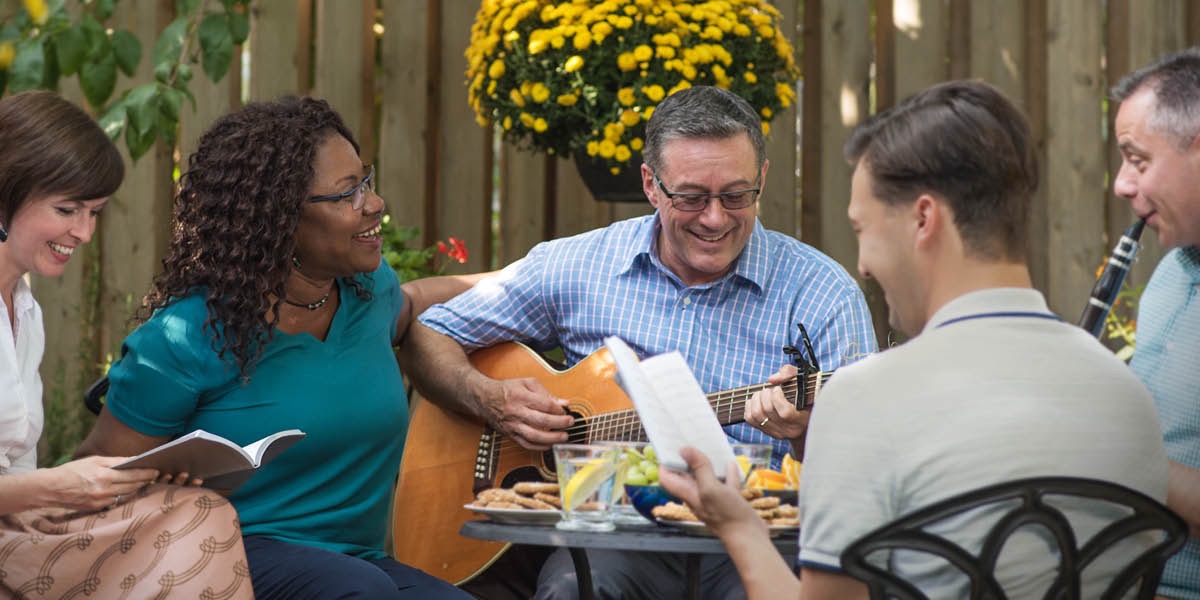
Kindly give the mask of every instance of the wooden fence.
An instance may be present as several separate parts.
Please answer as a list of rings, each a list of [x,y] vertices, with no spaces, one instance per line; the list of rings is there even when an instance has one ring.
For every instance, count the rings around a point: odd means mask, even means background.
[[[34,281],[46,315],[48,420],[73,424],[80,390],[97,375],[107,357],[117,354],[131,315],[163,256],[169,225],[173,170],[211,120],[248,99],[270,99],[286,93],[310,93],[330,100],[362,142],[364,160],[376,162],[380,188],[395,221],[420,226],[426,242],[454,235],[468,243],[471,270],[508,263],[539,241],[579,232],[651,210],[648,205],[611,205],[593,201],[570,163],[493,144],[492,134],[476,125],[466,99],[464,52],[477,5],[466,0],[262,0],[253,7],[246,69],[235,68],[220,84],[194,79],[198,110],[184,115],[178,149],[159,146],[134,164],[103,217],[95,240],[61,279]],[[952,78],[980,78],[999,86],[1030,115],[1040,151],[1043,179],[1031,228],[1035,285],[1046,293],[1053,309],[1071,320],[1078,315],[1112,240],[1132,219],[1126,202],[1112,196],[1108,184],[1119,163],[1109,132],[1113,115],[1104,97],[1111,81],[1160,54],[1200,41],[1200,0],[777,0],[804,67],[800,104],[777,115],[768,151],[772,164],[759,216],[766,226],[798,236],[855,271],[856,247],[845,216],[850,174],[839,149],[848,131],[865,117],[930,84]],[[146,47],[173,15],[171,0],[122,1],[114,20],[139,35]],[[1143,284],[1161,252],[1147,233],[1145,250],[1129,281]],[[881,294],[867,285],[882,340],[888,335]],[[125,87],[152,79],[145,66]],[[75,99],[82,96],[68,84],[62,92]]]

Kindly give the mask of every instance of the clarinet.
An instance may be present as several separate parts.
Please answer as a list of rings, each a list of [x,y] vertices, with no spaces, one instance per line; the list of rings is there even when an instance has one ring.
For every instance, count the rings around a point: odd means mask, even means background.
[[[1079,321],[1078,325],[1099,339],[1103,331],[1105,321],[1113,303],[1116,299],[1139,246],[1138,241],[1145,225],[1144,220],[1139,219],[1124,231],[1095,285]]]

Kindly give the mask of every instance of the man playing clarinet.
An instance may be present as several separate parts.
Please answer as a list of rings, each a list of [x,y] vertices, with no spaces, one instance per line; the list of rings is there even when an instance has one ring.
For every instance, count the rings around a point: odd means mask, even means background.
[[[1170,560],[1161,580],[1159,594],[1170,598],[1200,599],[1200,474],[1200,346],[1200,48],[1193,48],[1167,56],[1123,78],[1112,90],[1113,99],[1120,104],[1114,128],[1123,161],[1114,183],[1115,193],[1129,200],[1135,213],[1155,231],[1162,246],[1171,249],[1159,263],[1141,297],[1138,314],[1137,348],[1130,366],[1152,392],[1159,414],[1170,465],[1167,505],[1189,522],[1192,537],[1186,546]]]

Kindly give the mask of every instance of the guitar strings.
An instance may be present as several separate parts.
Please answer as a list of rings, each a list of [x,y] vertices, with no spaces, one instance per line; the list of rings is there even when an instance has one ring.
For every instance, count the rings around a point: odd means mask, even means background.
[[[582,418],[582,423],[575,424],[563,430],[570,436],[584,434],[589,430],[598,435],[595,439],[623,441],[646,441],[646,436],[635,408],[631,408]],[[707,397],[718,415],[726,413],[732,422],[734,413],[739,415],[739,420],[744,411],[746,402],[753,393],[764,388],[773,387],[771,383],[761,383],[711,394]],[[806,396],[811,397],[828,378],[829,373],[811,377],[812,381],[806,381],[805,388]],[[496,450],[502,453],[514,449],[523,452],[530,452],[505,435],[498,444]],[[785,395],[794,394],[798,386],[794,380],[779,386]]]

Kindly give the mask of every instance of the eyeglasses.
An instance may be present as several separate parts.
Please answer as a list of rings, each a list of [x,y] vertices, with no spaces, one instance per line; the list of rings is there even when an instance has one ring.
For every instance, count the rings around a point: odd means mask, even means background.
[[[671,200],[672,206],[678,210],[688,212],[697,212],[705,210],[710,198],[718,198],[725,210],[739,210],[749,206],[755,202],[760,191],[761,187],[723,192],[714,194],[705,192],[692,193],[670,192],[655,173],[655,183],[667,198]],[[760,185],[756,181],[756,186]]]
[[[374,178],[375,170],[373,165],[371,165],[367,174],[360,182],[350,189],[344,192],[335,194],[316,196],[310,198],[309,202],[338,201],[353,196],[353,200],[351,206],[354,211],[361,210],[365,202],[368,193],[374,193],[375,189],[375,185]]]

